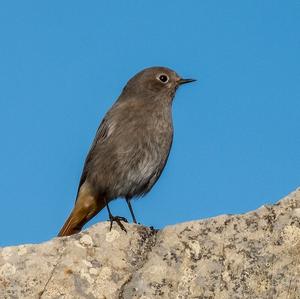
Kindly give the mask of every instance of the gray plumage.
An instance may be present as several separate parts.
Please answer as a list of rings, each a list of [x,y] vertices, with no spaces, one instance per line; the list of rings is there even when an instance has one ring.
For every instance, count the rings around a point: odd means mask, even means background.
[[[191,79],[182,79],[172,70],[162,67],[154,67],[143,70],[136,75],[127,83],[120,96],[105,116],[98,129],[94,140],[86,159],[79,185],[77,198],[74,209],[59,235],[69,235],[79,231],[86,222],[95,215],[112,200],[121,197],[126,198],[128,203],[131,198],[142,196],[149,192],[161,174],[166,164],[172,143],[173,136],[172,113],[171,109],[174,96],[179,84],[195,81]],[[109,211],[110,217],[114,218]],[[130,210],[133,214],[131,206]]]

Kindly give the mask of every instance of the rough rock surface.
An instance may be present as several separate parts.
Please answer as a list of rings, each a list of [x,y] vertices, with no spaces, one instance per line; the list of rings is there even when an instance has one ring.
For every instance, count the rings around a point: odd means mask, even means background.
[[[158,232],[139,225],[125,225],[129,233],[125,233],[116,226],[109,232],[109,223],[100,223],[77,235],[64,238],[56,238],[40,245],[24,245],[12,247],[0,248],[0,298],[129,298],[280,298],[285,299],[300,298],[300,188],[274,205],[262,207],[255,211],[242,215],[224,215],[209,219],[170,226]]]

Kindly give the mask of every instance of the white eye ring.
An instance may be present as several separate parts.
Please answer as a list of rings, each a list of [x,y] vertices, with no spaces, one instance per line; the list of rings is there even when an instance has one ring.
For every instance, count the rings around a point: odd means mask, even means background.
[[[169,81],[169,77],[165,74],[162,74],[158,75],[157,79],[161,82],[165,84]]]

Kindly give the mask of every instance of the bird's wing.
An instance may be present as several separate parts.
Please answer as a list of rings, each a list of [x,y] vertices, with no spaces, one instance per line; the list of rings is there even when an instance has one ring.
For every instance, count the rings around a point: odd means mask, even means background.
[[[99,143],[104,142],[108,135],[109,129],[109,122],[107,121],[107,117],[105,117],[100,124],[96,132],[96,134],[93,142],[91,146],[88,154],[85,161],[82,173],[78,187],[76,199],[78,196],[78,194],[81,186],[82,186],[86,179],[87,174],[87,170],[86,166],[89,162],[96,146],[98,142]]]

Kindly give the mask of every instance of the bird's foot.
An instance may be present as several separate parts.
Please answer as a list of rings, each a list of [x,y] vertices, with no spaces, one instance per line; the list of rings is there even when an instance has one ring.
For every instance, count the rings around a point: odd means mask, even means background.
[[[111,231],[113,223],[114,222],[116,222],[122,230],[126,232],[127,234],[127,231],[125,227],[124,226],[121,221],[128,223],[128,221],[125,217],[117,216],[113,216],[111,215],[109,219],[110,223],[110,231]]]

